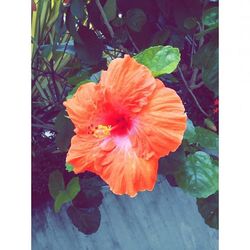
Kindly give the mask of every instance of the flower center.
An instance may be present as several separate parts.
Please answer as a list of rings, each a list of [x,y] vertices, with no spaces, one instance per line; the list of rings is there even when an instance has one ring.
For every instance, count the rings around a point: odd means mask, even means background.
[[[111,125],[100,125],[102,124],[99,125],[93,129],[92,128],[92,133],[94,137],[101,139],[105,138],[105,137],[109,136],[112,129]]]

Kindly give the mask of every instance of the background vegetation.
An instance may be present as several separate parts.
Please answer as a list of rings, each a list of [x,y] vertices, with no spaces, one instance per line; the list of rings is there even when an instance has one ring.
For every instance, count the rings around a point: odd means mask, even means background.
[[[65,158],[73,132],[73,125],[65,116],[63,101],[74,93],[79,86],[90,80],[98,83],[101,70],[106,69],[109,61],[127,54],[133,56],[150,47],[160,45],[170,45],[179,49],[181,56],[181,60],[175,71],[170,74],[159,74],[160,79],[169,87],[175,89],[182,99],[189,119],[183,142],[180,148],[174,153],[159,160],[159,174],[166,176],[166,180],[173,186],[178,186],[191,195],[197,198],[197,206],[206,223],[211,227],[218,228],[218,2],[205,0],[95,0],[34,0],[32,4],[32,184],[32,197],[33,207],[40,206],[50,199],[49,192],[55,201],[54,207],[57,212],[64,203],[71,202],[68,212],[73,224],[81,231],[87,234],[95,232],[98,228],[100,223],[100,213],[98,208],[103,198],[101,188],[105,183],[91,173],[82,174],[76,178],[70,171],[70,166],[65,166]]]

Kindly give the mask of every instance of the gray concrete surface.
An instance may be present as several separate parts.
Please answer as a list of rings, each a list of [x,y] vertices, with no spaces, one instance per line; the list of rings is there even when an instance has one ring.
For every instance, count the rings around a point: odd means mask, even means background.
[[[36,210],[33,216],[32,239],[32,249],[35,250],[136,250],[218,250],[218,231],[207,226],[198,211],[196,204],[195,199],[178,188],[174,188],[169,185],[167,181],[160,180],[152,192],[147,192],[139,193],[136,198],[131,198],[124,196],[116,196],[106,189],[103,190],[104,197],[102,205],[100,206],[101,216],[101,224],[98,231],[91,235],[87,236],[77,230],[71,222],[66,213],[66,208],[64,207],[59,214],[55,214],[50,205],[40,211]]]

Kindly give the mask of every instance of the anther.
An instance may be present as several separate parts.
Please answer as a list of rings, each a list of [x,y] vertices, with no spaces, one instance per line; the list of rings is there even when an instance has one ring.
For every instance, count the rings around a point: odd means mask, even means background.
[[[92,130],[92,135],[93,133],[94,137],[101,139],[102,139],[110,135],[110,130],[111,132],[112,128],[109,124],[108,126],[104,125],[99,125],[95,127],[96,128]]]

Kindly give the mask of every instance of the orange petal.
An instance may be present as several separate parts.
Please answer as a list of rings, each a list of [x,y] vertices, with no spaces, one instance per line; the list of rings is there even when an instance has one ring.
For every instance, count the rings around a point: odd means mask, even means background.
[[[71,146],[67,154],[66,161],[66,162],[71,164],[72,165],[74,169],[73,169],[76,174],[85,172],[87,170],[95,172],[94,167],[94,162],[95,156],[98,152],[98,147],[100,143],[98,139],[93,137],[92,135],[76,135],[72,137],[71,142]]]
[[[154,187],[157,177],[158,160],[152,157],[149,161],[138,157],[136,153],[132,148],[131,144],[128,138],[119,138],[114,139],[116,146],[112,151],[103,153],[99,153],[99,158],[95,163],[98,169],[99,174],[104,181],[110,186],[110,190],[114,193],[119,195],[126,194],[132,197],[136,196],[138,191],[143,191],[147,190],[152,191]]]
[[[137,122],[135,128],[131,131],[129,136],[133,146],[137,153],[137,154],[146,159],[150,158],[153,155],[158,158],[169,154],[169,152],[174,152],[179,146],[181,144],[186,127],[186,115],[184,112],[184,107],[180,98],[174,90],[165,87],[161,81],[156,79],[157,88],[154,92],[148,104],[138,116]]]
[[[98,158],[100,157],[101,152],[106,154],[110,151],[112,151],[115,146],[115,145],[112,140],[108,139],[110,138],[104,139],[99,139],[95,137],[92,135],[84,135],[78,134],[74,136],[73,136],[71,140],[71,145],[66,158],[66,162],[71,164],[72,165],[74,169],[73,169],[76,174],[85,172],[86,171],[90,171],[99,174],[99,172],[94,166],[94,161]]]
[[[137,113],[148,103],[148,98],[152,95],[153,91],[156,87],[155,80],[150,71],[147,67],[138,63],[132,58],[128,54],[123,58],[118,58],[113,60],[109,65],[107,71],[103,71],[101,78],[100,83],[105,89],[105,96],[110,103],[117,107]]]
[[[77,129],[81,131],[88,131],[88,129],[87,128],[97,111],[97,104],[98,90],[97,92],[98,86],[94,83],[86,83],[88,84],[81,85],[77,90],[73,97],[69,99],[63,103],[70,118],[74,124]]]

